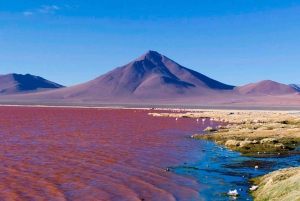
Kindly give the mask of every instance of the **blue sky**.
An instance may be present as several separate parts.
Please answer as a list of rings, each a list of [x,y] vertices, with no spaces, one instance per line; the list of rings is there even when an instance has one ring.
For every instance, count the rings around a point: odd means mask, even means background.
[[[300,82],[300,1],[282,0],[209,0],[171,1],[155,0],[149,1],[117,0],[87,1],[77,0],[11,0],[0,2],[0,74],[15,73],[28,73],[41,76],[52,81],[68,86],[85,82],[133,60],[149,50],[154,50],[169,57],[180,64],[227,84],[240,85],[267,79],[287,84]]]

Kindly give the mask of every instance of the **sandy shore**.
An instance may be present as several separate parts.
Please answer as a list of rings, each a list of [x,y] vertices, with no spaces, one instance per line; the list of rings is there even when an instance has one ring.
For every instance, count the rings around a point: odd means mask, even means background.
[[[300,142],[300,111],[287,111],[253,110],[202,110],[202,112],[185,112],[181,113],[177,111],[170,113],[148,113],[151,115],[161,117],[184,118],[196,118],[199,122],[206,121],[217,121],[221,123],[218,127],[206,127],[207,134],[196,134],[190,137],[215,141],[217,144],[224,145],[229,149],[241,152],[243,155],[256,156],[275,154],[282,155],[296,153],[295,149],[299,148]],[[300,174],[300,168],[288,168],[283,170],[279,170],[259,178],[253,179],[254,183],[259,186],[258,190],[253,193],[255,200],[300,200],[300,188],[299,184]]]

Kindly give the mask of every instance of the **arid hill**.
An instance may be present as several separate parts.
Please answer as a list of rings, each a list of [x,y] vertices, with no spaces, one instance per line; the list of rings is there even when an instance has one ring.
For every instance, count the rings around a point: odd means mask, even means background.
[[[0,95],[26,93],[30,92],[30,93],[43,91],[51,89],[55,89],[62,88],[63,86],[45,79],[41,77],[28,74],[24,75],[20,74],[9,74],[5,75],[0,75]]]
[[[294,88],[288,85],[283,84],[275,82],[271,80],[264,80],[256,83],[252,83],[241,87],[237,87],[234,89],[238,91],[242,94],[246,94],[263,95],[283,95],[295,93],[297,92]]]

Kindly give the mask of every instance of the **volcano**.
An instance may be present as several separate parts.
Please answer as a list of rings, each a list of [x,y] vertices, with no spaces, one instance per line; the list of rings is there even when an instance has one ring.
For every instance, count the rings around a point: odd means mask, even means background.
[[[197,96],[206,94],[212,91],[217,91],[232,90],[235,86],[228,85],[212,79],[202,74],[182,66],[165,56],[153,51],[149,51],[137,59],[123,66],[117,68],[88,82],[70,87],[51,92],[43,93],[43,97],[47,97],[51,99],[101,100],[120,99],[124,100],[129,99],[148,99],[175,98],[189,96]]]

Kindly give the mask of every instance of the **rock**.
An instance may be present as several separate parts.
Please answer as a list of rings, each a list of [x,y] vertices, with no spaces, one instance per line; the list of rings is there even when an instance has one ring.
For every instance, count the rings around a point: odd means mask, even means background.
[[[220,125],[216,127],[219,129],[227,129],[228,127]]]
[[[273,143],[274,144],[278,142],[278,140],[274,138],[265,138],[261,140],[260,143],[261,144],[269,144]]]
[[[285,149],[287,147],[283,144],[281,143],[277,143],[273,146],[277,147],[281,147],[279,148]]]
[[[216,129],[209,126],[203,131],[210,132],[216,131]]]
[[[198,134],[195,134],[190,137],[192,138],[196,138],[202,135]]]
[[[228,140],[227,142],[226,140],[225,146],[228,147],[236,146],[240,146],[240,141],[234,140]]]
[[[241,141],[240,143],[240,147],[246,147],[251,144],[252,144],[252,141]]]

